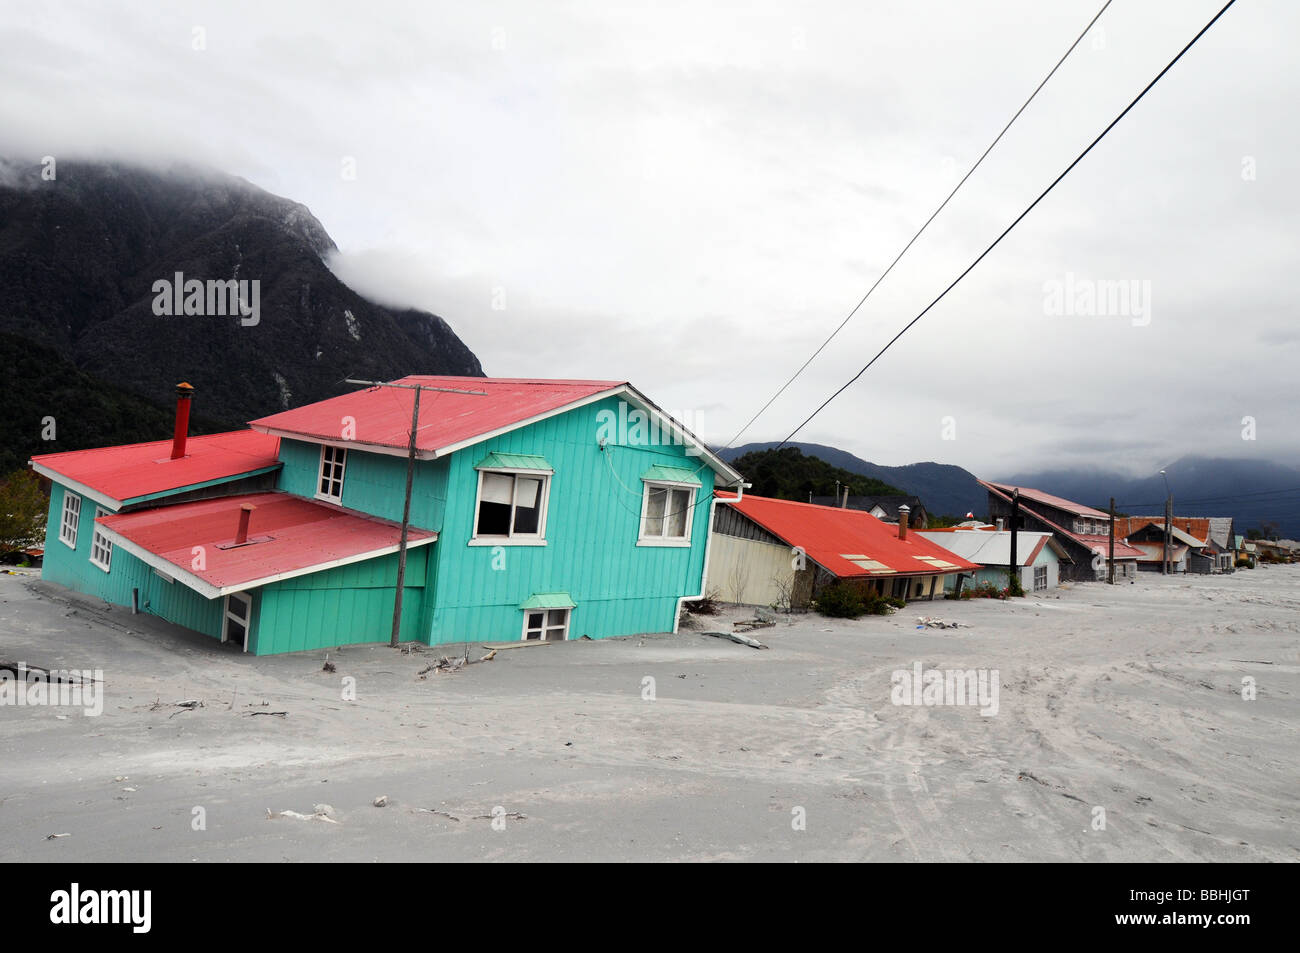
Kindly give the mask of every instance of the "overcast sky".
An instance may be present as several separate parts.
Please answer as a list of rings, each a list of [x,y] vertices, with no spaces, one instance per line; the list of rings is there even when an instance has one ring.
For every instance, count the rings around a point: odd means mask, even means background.
[[[308,205],[341,248],[333,269],[367,297],[442,314],[494,375],[629,380],[711,442],[726,443],[839,323],[1100,8],[1104,0],[870,3],[541,3],[17,3],[0,0],[0,154],[199,160]],[[1289,42],[1300,32],[1300,6],[1286,0],[1241,0],[980,267],[796,438],[836,445],[882,465],[935,459],[993,477],[1031,468],[1088,465],[1146,473],[1187,452],[1300,461],[1297,302],[1300,65]],[[1116,0],[1015,126],[831,346],[738,442],[782,439],[973,260],[1220,8],[1218,0]],[[1121,281],[1134,291],[1124,315],[1070,313],[1098,281]],[[1256,440],[1242,440],[1244,416],[1254,418]]]

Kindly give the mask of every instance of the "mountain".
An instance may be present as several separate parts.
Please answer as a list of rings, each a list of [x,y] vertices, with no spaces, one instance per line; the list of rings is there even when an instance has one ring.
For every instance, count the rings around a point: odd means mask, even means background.
[[[902,490],[884,482],[836,467],[815,456],[805,456],[798,447],[786,446],[779,450],[755,450],[729,461],[745,476],[755,495],[808,502],[810,495],[823,496],[836,495],[847,484],[852,495],[884,496],[904,495]]]
[[[973,474],[957,466],[926,462],[897,467],[879,466],[836,448],[812,443],[790,443],[785,446],[797,448],[805,455],[817,457],[831,466],[897,487],[907,494],[919,496],[931,515],[963,516],[969,511],[979,516],[987,513],[987,491],[982,488]],[[749,453],[773,449],[779,445],[775,442],[746,444],[739,447],[722,450],[719,454],[730,463]],[[751,476],[742,469],[742,475]]]
[[[1246,529],[1259,528],[1262,522],[1276,523],[1282,538],[1300,538],[1300,469],[1268,461],[1185,456],[1165,468],[1176,516],[1233,516],[1238,534],[1245,535]],[[1074,471],[1044,470],[1017,474],[996,481],[1030,486],[1104,510],[1113,495],[1119,512],[1135,515],[1162,515],[1166,481],[1158,473],[1136,478],[1104,471]]]
[[[387,379],[414,373],[482,376],[481,364],[441,317],[426,312],[386,308],[363,298],[336,278],[323,259],[337,247],[319,221],[302,204],[270,194],[233,175],[185,166],[154,169],[110,163],[59,162],[55,180],[43,180],[40,165],[0,160],[0,325],[7,367],[24,366],[32,370],[9,383],[27,394],[0,425],[0,440],[11,457],[137,440],[152,408],[168,419],[175,383],[186,380],[196,387],[195,414],[217,427],[237,427],[252,418],[347,391],[343,378]],[[245,281],[243,313],[205,292],[192,299],[205,314],[160,314],[181,298],[160,292],[159,282],[175,285],[177,273],[187,282]],[[51,415],[59,423],[57,441],[41,441],[42,420]],[[114,405],[100,415],[83,414],[88,399]],[[171,427],[155,432],[151,423],[147,437],[166,438]],[[75,389],[49,377],[56,374],[77,381]]]

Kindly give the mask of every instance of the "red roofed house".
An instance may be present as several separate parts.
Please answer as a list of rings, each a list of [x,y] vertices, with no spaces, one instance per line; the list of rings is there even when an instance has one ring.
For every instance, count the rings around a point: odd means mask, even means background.
[[[709,581],[726,601],[755,605],[781,604],[793,596],[796,604],[814,596],[826,584],[841,579],[865,580],[878,594],[912,600],[943,595],[945,575],[981,568],[909,530],[905,511],[898,525],[886,523],[865,511],[745,495],[739,499],[722,495],[715,515],[709,561]]]
[[[43,578],[124,606],[154,614],[259,655],[388,640],[392,629],[412,423],[416,432],[399,637],[431,644],[491,640],[548,640],[675,630],[681,603],[701,596],[715,485],[736,486],[741,476],[630,385],[622,382],[411,377],[252,421],[248,431],[188,438],[189,386],[181,385],[174,440],[36,456],[32,468],[53,481]]]
[[[1102,580],[1107,579],[1110,554],[1110,514],[1035,489],[980,481],[988,491],[990,518],[1005,520],[1005,526],[1010,527],[1013,493],[1018,494],[1019,529],[1051,532],[1068,557],[1060,565],[1061,579]],[[1136,579],[1137,561],[1146,555],[1142,550],[1127,544],[1117,533],[1114,541],[1115,579]]]

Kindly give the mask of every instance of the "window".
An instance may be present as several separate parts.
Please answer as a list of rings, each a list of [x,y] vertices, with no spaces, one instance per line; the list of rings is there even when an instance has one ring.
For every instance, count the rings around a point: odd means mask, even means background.
[[[1034,576],[1033,587],[1034,591],[1046,590],[1048,585],[1048,569],[1046,565],[1034,567]]]
[[[347,451],[342,448],[322,445],[320,466],[316,498],[335,503],[341,504],[341,499]]]
[[[502,539],[538,542],[544,542],[546,512],[549,484],[549,476],[537,473],[487,471],[480,471],[480,479],[474,537],[478,539]]]
[[[657,545],[689,545],[692,520],[694,487],[670,484],[646,482],[643,501],[640,544]]]
[[[247,651],[247,639],[251,617],[251,595],[244,593],[230,593],[226,599],[222,642],[237,642],[243,650]]]
[[[101,529],[97,524],[93,524],[93,531],[90,558],[90,562],[108,573],[111,569],[112,543],[103,533]],[[108,510],[97,506],[95,514],[96,519],[102,516],[110,515]]]
[[[75,550],[77,545],[81,504],[81,497],[65,490],[64,496],[59,535],[60,540]]]
[[[550,641],[562,641],[567,639],[570,609],[537,609],[525,610],[523,640]]]

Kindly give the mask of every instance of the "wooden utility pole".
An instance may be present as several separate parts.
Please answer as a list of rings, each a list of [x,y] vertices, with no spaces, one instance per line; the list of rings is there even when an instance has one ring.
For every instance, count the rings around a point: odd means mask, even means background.
[[[411,502],[413,486],[414,465],[416,460],[420,399],[422,390],[480,396],[486,396],[486,392],[408,384],[356,380],[348,379],[346,383],[378,387],[390,387],[414,390],[413,409],[408,444],[406,481],[398,556],[398,563],[390,646],[395,647],[399,646]]]
[[[413,410],[409,438],[404,500],[399,547],[394,609],[390,645],[395,648],[400,644],[400,634],[410,512],[417,441],[419,410],[422,389],[418,386],[414,389]]]
[[[1115,500],[1111,496],[1110,504],[1109,543],[1108,574],[1108,580],[1109,584],[1113,585],[1115,581],[1114,576],[1114,567],[1115,523],[1116,514],[1115,505]]]
[[[1019,570],[1017,555],[1019,507],[1019,491],[1016,487],[1012,492],[1010,516],[1010,552],[1009,585],[1011,585],[1013,579],[1018,578]]]

